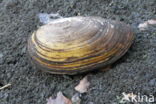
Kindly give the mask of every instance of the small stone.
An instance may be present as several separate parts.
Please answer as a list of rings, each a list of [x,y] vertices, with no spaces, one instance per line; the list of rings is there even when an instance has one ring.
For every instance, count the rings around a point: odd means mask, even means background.
[[[5,100],[8,96],[8,93],[6,93],[8,92],[4,93],[4,98]]]
[[[26,53],[26,45],[21,51],[21,55],[22,55]]]
[[[3,56],[2,52],[1,54],[0,52],[0,58],[4,57]]]
[[[155,86],[156,84],[156,78],[155,78],[151,80],[150,79],[149,85],[151,86]]]
[[[95,104],[92,102],[88,102],[88,104]]]
[[[58,13],[53,13],[49,14],[45,13],[40,13],[39,12],[38,17],[41,23],[46,24],[53,21],[58,18],[64,18]]]
[[[144,60],[146,57],[147,59],[147,55],[143,55]]]
[[[81,100],[78,93],[77,93],[72,97],[71,102],[72,100],[72,104],[80,104]]]

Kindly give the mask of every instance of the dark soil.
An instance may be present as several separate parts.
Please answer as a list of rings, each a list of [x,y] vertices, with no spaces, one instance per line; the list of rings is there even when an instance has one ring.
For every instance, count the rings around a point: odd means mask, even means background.
[[[137,27],[139,23],[140,23],[149,19],[156,19],[156,0],[0,0],[0,87],[9,83],[11,83],[11,86],[0,91],[0,104],[46,104],[46,98],[51,97],[49,96],[55,97],[58,91],[62,91],[64,95],[70,98],[77,92],[73,89],[85,75],[85,74],[73,76],[63,75],[54,75],[47,73],[41,71],[32,66],[28,61],[26,51],[27,40],[34,30],[36,30],[41,24],[38,19],[37,15],[40,13],[54,13],[59,12],[62,16],[66,17],[79,15],[86,16],[98,16],[111,19],[122,21],[126,23],[131,25],[134,30],[134,34],[135,38],[133,44],[125,56],[120,59],[119,61],[112,65],[113,67],[112,69],[105,72],[92,72],[93,75],[88,78],[91,84],[89,88],[88,92],[82,95],[82,104],[113,104],[114,102],[119,103],[119,100],[117,96],[121,96],[123,92],[136,94],[140,93],[143,95],[152,95],[156,94],[156,28],[149,29],[148,31],[139,31]]]

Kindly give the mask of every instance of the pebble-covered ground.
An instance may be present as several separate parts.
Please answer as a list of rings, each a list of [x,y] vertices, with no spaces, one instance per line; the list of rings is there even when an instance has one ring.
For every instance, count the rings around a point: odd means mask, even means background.
[[[90,85],[87,93],[81,95],[82,104],[119,104],[123,92],[127,93],[131,93],[145,95],[152,95],[156,97],[156,26],[146,31],[141,31],[137,28],[138,24],[150,19],[156,19],[156,0],[0,0],[0,87],[1,87],[9,83],[11,83],[10,87],[0,90],[0,104],[46,104],[46,98],[49,98],[50,96],[55,97],[58,91],[62,91],[64,95],[70,98],[77,92],[73,89],[86,74],[73,76],[63,75],[52,75],[38,70],[29,63],[27,58],[26,51],[27,40],[34,30],[41,26],[41,24],[37,16],[40,13],[55,13],[59,12],[60,15],[66,17],[79,15],[86,16],[99,16],[105,18],[122,21],[126,23],[131,25],[134,31],[135,40],[132,46],[124,57],[122,57],[119,61],[112,65],[112,69],[105,72],[92,72],[93,75],[89,78]],[[146,104],[145,100],[144,102],[140,104]]]

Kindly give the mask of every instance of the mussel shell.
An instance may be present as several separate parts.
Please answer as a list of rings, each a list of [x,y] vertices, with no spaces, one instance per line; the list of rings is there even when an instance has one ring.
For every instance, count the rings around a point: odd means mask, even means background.
[[[128,49],[132,43],[133,37],[133,33],[131,28],[127,25],[123,23],[117,21],[109,20],[98,17],[83,17],[79,16],[77,17],[73,17],[57,19],[41,27],[31,35],[28,41],[27,52],[28,50],[28,55],[32,62],[38,68],[51,73],[60,74],[75,74],[88,71],[111,64],[117,60],[122,56],[123,56]]]

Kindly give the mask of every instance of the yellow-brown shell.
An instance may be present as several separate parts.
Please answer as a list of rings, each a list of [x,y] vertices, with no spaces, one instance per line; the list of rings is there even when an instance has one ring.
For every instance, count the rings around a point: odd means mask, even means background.
[[[57,19],[52,22],[40,27],[40,28],[31,35],[28,41],[28,48],[27,46],[28,55],[33,63],[37,66],[37,68],[41,69],[48,72],[58,74],[75,74],[88,71],[111,64],[115,61],[119,59],[128,49],[132,43],[133,38],[133,34],[131,28],[127,25],[123,23],[111,20],[104,19],[99,17],[82,17],[78,16],[80,17],[73,17]]]

